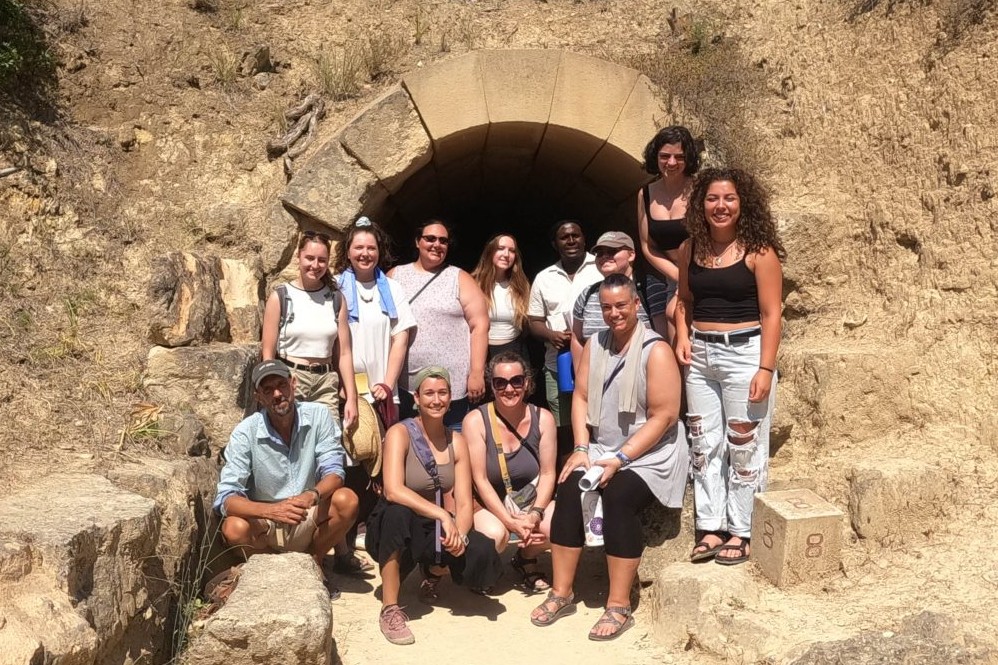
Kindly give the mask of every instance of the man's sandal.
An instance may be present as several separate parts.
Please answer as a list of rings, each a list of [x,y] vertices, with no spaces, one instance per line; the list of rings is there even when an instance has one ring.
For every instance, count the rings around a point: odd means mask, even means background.
[[[695,563],[709,560],[714,558],[722,548],[723,549],[727,540],[722,532],[706,532],[701,539],[697,542],[692,551],[690,557],[690,561]],[[713,536],[719,539],[719,543],[712,548],[706,539],[710,536]]]
[[[573,614],[578,610],[574,602],[574,593],[566,597],[556,595],[552,589],[548,594],[544,602],[536,608],[544,613],[538,617],[531,617],[531,623],[537,626],[544,627],[552,624],[562,617]],[[554,610],[548,608],[549,603],[554,605]]]
[[[717,555],[714,561],[721,565],[734,565],[742,563],[749,560],[750,555],[747,551],[750,544],[750,538],[741,538],[741,543],[735,545],[726,543],[720,548],[720,551],[730,550],[739,552],[739,556],[730,557]]]
[[[618,606],[610,607],[608,606],[601,617],[596,623],[590,631],[588,636],[590,640],[597,641],[610,641],[615,639],[635,624],[631,607]],[[603,635],[592,632],[602,625],[611,625],[615,627],[613,632]],[[616,618],[614,614],[620,615],[626,618],[622,621]]]
[[[550,584],[543,572],[535,570],[531,571],[526,570],[526,566],[531,565],[536,565],[538,562],[537,558],[526,558],[522,556],[522,551],[519,549],[512,559],[511,564],[512,568],[521,576],[523,586],[527,591],[534,592],[546,591],[550,589]]]

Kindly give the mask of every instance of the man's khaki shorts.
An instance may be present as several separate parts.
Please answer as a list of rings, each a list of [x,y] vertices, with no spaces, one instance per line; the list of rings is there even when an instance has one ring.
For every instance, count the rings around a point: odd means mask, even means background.
[[[307,510],[306,518],[300,523],[295,525],[282,524],[267,519],[269,528],[266,537],[266,542],[269,547],[278,552],[308,552],[312,544],[313,538],[317,528],[316,519],[316,505]]]

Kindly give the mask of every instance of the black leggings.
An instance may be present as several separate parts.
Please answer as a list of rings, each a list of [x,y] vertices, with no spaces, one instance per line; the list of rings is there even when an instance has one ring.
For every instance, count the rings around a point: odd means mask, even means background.
[[[642,510],[655,501],[655,497],[643,480],[634,471],[625,469],[616,473],[601,493],[604,525],[603,532],[606,555],[624,558],[640,558],[644,548],[644,538],[639,516]],[[581,501],[582,491],[577,487],[583,471],[575,471],[558,487],[555,510],[552,517],[550,540],[555,545],[577,548],[584,546],[583,515]]]

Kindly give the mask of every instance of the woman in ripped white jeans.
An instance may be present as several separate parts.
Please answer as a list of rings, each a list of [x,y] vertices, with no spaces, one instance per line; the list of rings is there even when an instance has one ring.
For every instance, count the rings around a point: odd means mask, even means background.
[[[781,333],[782,265],[786,253],[778,236],[765,189],[748,173],[735,169],[709,169],[699,174],[689,201],[688,222],[690,237],[680,248],[680,273],[676,323],[676,353],[679,363],[686,367],[687,417],[692,452],[697,532],[701,535],[691,554],[691,561],[713,560],[729,566],[749,559],[751,524],[754,493],[765,490],[769,452],[769,433],[777,381],[776,362]]]

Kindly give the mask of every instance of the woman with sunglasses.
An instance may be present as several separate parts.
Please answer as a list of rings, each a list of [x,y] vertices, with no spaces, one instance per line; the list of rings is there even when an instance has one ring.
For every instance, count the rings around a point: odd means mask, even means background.
[[[680,249],[679,301],[676,311],[676,357],[686,370],[687,423],[691,444],[697,532],[701,535],[690,556],[693,561],[715,560],[718,564],[733,565],[749,560],[752,510],[755,493],[766,489],[769,453],[769,434],[777,382],[776,363],[781,333],[782,297],[782,261],[785,255],[768,202],[766,190],[748,173],[735,169],[709,169],[701,173],[690,197],[689,225],[690,237]]]
[[[571,346],[573,364],[577,372],[585,343],[593,336],[609,328],[604,319],[599,300],[599,290],[602,280],[590,286],[578,296],[573,309],[573,322]],[[636,254],[633,240],[628,234],[617,231],[610,231],[601,235],[592,250],[596,258],[596,266],[604,279],[613,274],[620,274],[633,279]],[[643,303],[639,303],[638,320],[647,327],[651,328],[651,322]]]
[[[503,351],[513,351],[525,357],[526,351],[522,336],[527,320],[527,312],[530,293],[530,284],[523,270],[522,263],[515,238],[507,234],[498,234],[489,240],[472,275],[485,297],[490,321],[488,355],[489,359]]]
[[[289,367],[294,378],[296,399],[326,404],[333,417],[345,430],[356,421],[358,411],[351,338],[347,307],[329,271],[330,237],[322,232],[304,231],[297,246],[299,276],[291,282],[277,287],[266,302],[263,319],[261,353],[263,360],[278,359]],[[340,377],[345,398],[340,420]]]
[[[445,263],[451,239],[449,228],[440,220],[430,219],[418,228],[416,237],[417,259],[413,263],[397,266],[388,275],[400,283],[417,322],[418,330],[410,341],[406,369],[401,378],[403,387],[412,390],[412,380],[421,369],[431,366],[442,366],[448,369],[452,378],[452,401],[446,418],[447,426],[458,431],[472,401],[478,401],[485,393],[484,373],[488,346],[489,320],[485,298],[475,281],[467,272]],[[411,403],[403,393],[402,414],[411,414]]]
[[[688,199],[699,164],[699,156],[694,139],[687,128],[680,126],[669,126],[660,130],[644,148],[644,166],[647,172],[658,178],[645,186],[637,194],[637,212],[641,254],[637,267],[644,290],[644,300],[648,305],[655,329],[671,343],[675,335],[673,320],[679,272],[678,263],[678,247],[688,236],[685,224]]]
[[[490,360],[487,373],[495,400],[472,411],[465,417],[463,432],[470,454],[473,480],[478,500],[474,517],[475,529],[493,539],[497,551],[502,552],[513,536],[520,546],[511,563],[521,577],[524,588],[529,591],[549,590],[550,585],[544,574],[536,570],[537,555],[549,548],[550,519],[554,509],[555,467],[557,452],[556,424],[550,411],[525,402],[533,388],[532,372],[523,357],[513,352],[502,351]],[[516,493],[522,493],[529,484],[535,497],[526,507],[512,500]]]
[[[451,401],[449,372],[441,367],[426,367],[413,378],[414,396],[419,415],[392,426],[387,432],[384,444],[384,493],[368,520],[365,548],[379,563],[382,580],[382,609],[380,615],[380,628],[386,639],[393,644],[411,644],[416,640],[407,624],[408,618],[398,603],[401,583],[416,564],[420,565],[424,576],[419,593],[424,603],[437,599],[437,586],[443,575],[449,572],[454,582],[473,588],[488,588],[497,581],[502,571],[501,562],[491,540],[474,529],[471,468],[468,449],[461,434],[446,427],[444,419]]]

